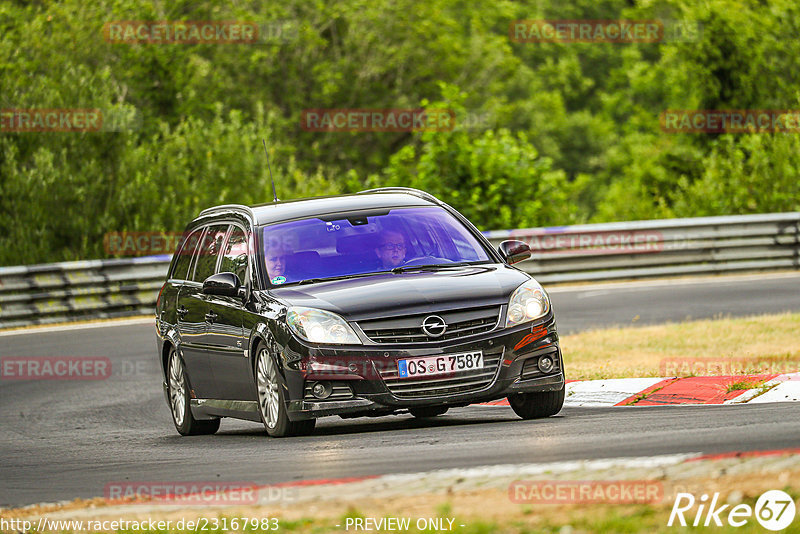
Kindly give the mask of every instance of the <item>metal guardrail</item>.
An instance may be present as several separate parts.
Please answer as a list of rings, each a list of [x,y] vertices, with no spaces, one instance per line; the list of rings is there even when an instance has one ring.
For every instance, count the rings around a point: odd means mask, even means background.
[[[85,319],[110,318],[153,313],[156,298],[165,278],[170,255],[142,258],[80,261],[26,266],[0,267],[0,328],[7,328]]]
[[[517,239],[529,242],[534,252],[533,258],[517,265],[544,283],[556,283],[790,269],[800,269],[800,212],[787,213],[643,221],[492,231],[484,233],[495,246],[505,239]],[[6,328],[93,318],[109,318],[152,313],[158,292],[163,282],[169,261],[169,255],[142,258],[80,261],[28,266],[0,267],[0,328]]]
[[[542,283],[557,283],[723,273],[788,269],[800,269],[800,212],[786,213],[657,220],[494,231],[484,233],[495,246],[505,239],[517,239],[528,242],[534,252],[532,259],[518,265]]]

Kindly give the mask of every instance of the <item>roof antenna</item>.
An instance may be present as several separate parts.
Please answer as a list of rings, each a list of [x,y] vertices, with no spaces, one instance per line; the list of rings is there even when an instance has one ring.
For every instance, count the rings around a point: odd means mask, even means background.
[[[268,167],[272,184],[274,202],[278,202],[278,198],[276,192],[275,184],[270,165],[268,152],[267,149],[266,141],[263,137],[262,140],[268,164]]]

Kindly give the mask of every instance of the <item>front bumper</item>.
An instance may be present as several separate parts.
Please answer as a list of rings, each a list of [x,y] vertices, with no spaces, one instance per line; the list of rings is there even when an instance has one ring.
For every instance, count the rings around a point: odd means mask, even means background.
[[[387,414],[404,409],[426,406],[459,406],[495,400],[518,393],[557,391],[564,388],[565,378],[553,313],[541,320],[511,329],[501,329],[464,339],[435,343],[395,345],[371,345],[356,349],[324,348],[304,344],[293,338],[283,350],[284,373],[288,395],[287,411],[291,421],[333,415],[354,416]],[[413,379],[414,387],[408,388],[409,380],[396,378],[397,361],[401,359],[459,354],[481,350],[485,363],[496,362],[494,366],[481,371],[487,377],[480,381],[470,381],[469,373],[454,373],[443,378]],[[324,400],[314,398],[310,393],[310,385],[320,380],[334,385],[339,394]],[[556,363],[551,371],[545,374],[538,370],[537,360],[547,355]]]

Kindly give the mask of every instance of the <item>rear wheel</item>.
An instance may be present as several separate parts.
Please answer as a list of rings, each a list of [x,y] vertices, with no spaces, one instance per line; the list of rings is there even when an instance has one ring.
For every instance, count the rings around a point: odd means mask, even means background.
[[[448,406],[432,406],[430,407],[424,407],[410,408],[409,411],[414,417],[421,418],[430,418],[442,415],[448,411]]]
[[[258,352],[258,356],[256,364],[256,383],[258,395],[260,413],[267,432],[271,437],[281,437],[311,434],[315,426],[316,418],[302,421],[291,421],[288,417],[284,392],[278,373],[276,364],[266,348],[261,347]]]
[[[187,377],[183,362],[177,350],[173,347],[170,352],[168,363],[168,391],[173,421],[178,432],[182,435],[193,435],[214,434],[219,428],[221,419],[203,420],[198,420],[193,417],[190,407],[189,389]]]
[[[548,417],[557,414],[563,406],[565,397],[565,387],[557,391],[522,393],[516,394],[508,397],[509,403],[516,414],[524,419],[534,419]]]

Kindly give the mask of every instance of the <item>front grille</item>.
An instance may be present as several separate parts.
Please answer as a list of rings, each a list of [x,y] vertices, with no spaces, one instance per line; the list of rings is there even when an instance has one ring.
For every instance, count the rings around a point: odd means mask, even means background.
[[[325,399],[319,399],[312,394],[312,387],[315,381],[305,382],[304,393],[304,400],[309,400],[317,402],[321,402],[337,400],[344,400],[352,398],[353,396],[352,390],[348,384],[344,382],[332,382],[332,392],[330,396]]]
[[[554,364],[552,370],[546,375],[551,375],[560,371],[559,362],[557,351],[554,349],[538,356],[532,357],[524,361],[520,377],[521,380],[524,380],[546,376],[539,368],[538,365],[539,357],[548,356],[553,360]]]
[[[380,371],[381,376],[388,389],[397,398],[410,398],[431,397],[478,391],[490,386],[494,381],[496,377],[502,352],[493,354],[484,354],[484,368],[467,371],[460,371],[454,376],[450,376],[418,378],[399,378],[397,368]]]
[[[421,343],[456,339],[492,331],[498,323],[500,312],[500,306],[472,308],[472,309],[420,314],[384,319],[360,321],[359,325],[369,339],[376,343]],[[438,337],[430,337],[422,330],[422,322],[431,315],[436,315],[442,318],[447,324],[447,328],[444,334]]]

